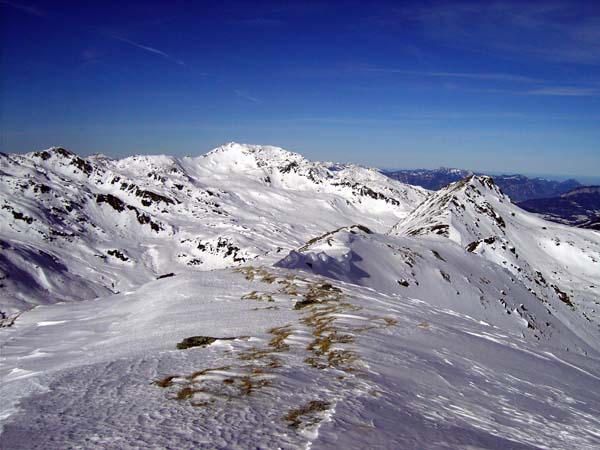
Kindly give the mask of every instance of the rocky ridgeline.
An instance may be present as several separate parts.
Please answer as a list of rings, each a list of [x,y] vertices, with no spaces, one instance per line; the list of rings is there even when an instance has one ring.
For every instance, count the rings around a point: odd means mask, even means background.
[[[394,236],[437,237],[447,238],[463,247],[467,252],[474,253],[506,269],[545,305],[552,314],[569,314],[573,311],[591,325],[590,333],[598,332],[600,321],[595,313],[598,303],[599,293],[597,272],[600,268],[600,242],[594,233],[547,222],[524,211],[514,204],[510,200],[489,176],[470,176],[436,192],[392,228],[390,234]]]
[[[0,154],[0,241],[4,250],[0,262],[0,311],[14,311],[39,303],[92,297],[129,288],[173,269],[207,270],[235,265],[296,245],[319,231],[346,224],[374,209],[373,222],[390,225],[426,197],[427,192],[391,180],[375,170],[354,166],[338,166],[334,169],[328,164],[310,161],[297,154],[275,147],[246,145],[230,143],[199,157],[137,156],[114,160],[101,154],[83,157],[59,147],[23,155]],[[35,264],[31,252],[53,263]]]

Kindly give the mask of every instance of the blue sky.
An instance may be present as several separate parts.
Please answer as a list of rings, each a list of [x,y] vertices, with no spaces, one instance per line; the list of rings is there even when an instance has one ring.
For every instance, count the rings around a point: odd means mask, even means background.
[[[485,171],[600,176],[600,3],[566,1],[356,2],[253,2],[248,1],[86,2],[0,0],[1,93],[0,97],[1,151],[24,152],[60,144],[82,154],[101,152],[115,157],[138,153],[201,154],[227,141],[278,145],[314,159],[353,162],[382,167],[397,168],[452,166]]]

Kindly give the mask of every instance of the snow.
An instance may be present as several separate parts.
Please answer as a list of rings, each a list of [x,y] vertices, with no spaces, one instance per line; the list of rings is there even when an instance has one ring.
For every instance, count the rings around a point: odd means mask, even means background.
[[[208,270],[238,265],[253,258],[296,247],[322,231],[358,222],[382,231],[386,230],[427,196],[427,191],[394,181],[370,169],[352,166],[335,173],[330,171],[325,163],[311,162],[299,155],[274,147],[230,143],[199,157],[176,158],[163,155],[130,157],[119,160],[95,157],[84,159],[58,148],[22,155],[0,155],[0,234],[3,253],[0,257],[0,276],[11,274],[0,291],[0,311],[10,315],[35,305],[97,297],[139,286],[166,272]],[[115,250],[126,256],[127,262],[113,255]]]
[[[600,238],[598,233],[549,223],[516,207],[487,177],[471,177],[434,193],[400,183],[361,166],[314,162],[276,147],[229,143],[200,157],[134,156],[116,161],[101,155],[82,159],[60,148],[23,155],[0,155],[0,308],[2,312],[0,333],[0,447],[13,449],[254,448],[320,449],[355,448],[549,448],[594,449],[600,447],[600,345],[598,306],[600,278]],[[183,349],[189,337],[204,337],[203,346]]]
[[[118,295],[94,301],[38,307],[2,332],[3,356],[3,426],[2,443],[9,448],[83,447],[88,448],[215,448],[283,447],[290,448],[371,448],[384,445],[396,448],[444,448],[473,446],[479,448],[593,448],[600,444],[597,354],[593,359],[541,344],[478,322],[471,317],[398,295],[386,295],[357,285],[335,282],[344,295],[337,305],[350,312],[332,312],[329,324],[338,334],[353,336],[348,344],[334,344],[329,351],[344,349],[357,358],[347,366],[316,368],[305,362],[317,354],[306,347],[315,338],[307,321],[317,309],[294,310],[296,296],[280,294],[280,282],[247,281],[242,274],[227,269],[159,280],[126,297]],[[236,340],[197,349],[175,350],[175,344],[188,335],[241,336]],[[328,403],[325,411],[307,414],[296,429],[283,419],[291,411],[317,400]],[[223,380],[241,380],[252,375],[255,382],[268,383],[247,394],[225,390]],[[280,350],[270,351],[271,329],[284,326],[291,333]],[[240,300],[241,295],[255,290],[272,293],[278,309],[262,309],[271,303],[259,300]],[[301,287],[320,280],[312,274],[298,273],[294,282]],[[202,390],[190,398],[176,399],[177,392],[189,386]],[[283,269],[267,269],[280,281],[294,273]],[[151,383],[173,375],[179,376],[165,389]],[[267,356],[247,359],[254,349],[265,351]],[[190,382],[190,374],[221,367],[197,376]]]
[[[312,272],[334,279],[368,287],[376,291],[392,295],[398,292],[413,299],[422,299],[433,305],[466,315],[474,320],[522,335],[529,335],[563,348],[578,349],[582,352],[593,352],[599,340],[587,340],[586,345],[564,324],[556,319],[544,305],[522,284],[516,283],[510,272],[495,264],[488,263],[477,256],[470,254],[454,243],[438,238],[425,241],[399,237],[391,237],[374,233],[368,234],[356,228],[344,228],[296,251],[292,251],[276,265],[282,267]]]
[[[552,312],[571,324],[573,330],[592,345],[596,345],[600,326],[600,318],[594,311],[600,297],[600,235],[596,232],[548,222],[522,210],[510,202],[489,177],[472,177],[437,191],[405,218],[395,225],[390,234],[395,235],[431,237],[439,235],[441,227],[446,227],[449,239],[490,261],[507,269],[528,288],[536,293],[540,301],[548,306]]]

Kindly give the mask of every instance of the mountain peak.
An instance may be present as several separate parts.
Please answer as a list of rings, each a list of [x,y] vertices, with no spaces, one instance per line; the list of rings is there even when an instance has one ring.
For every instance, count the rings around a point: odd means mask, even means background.
[[[28,155],[35,157],[41,158],[44,160],[50,159],[53,156],[57,156],[61,157],[68,158],[75,156],[75,153],[69,150],[62,147],[57,146],[53,146],[44,150],[33,152]]]
[[[474,175],[467,177],[468,183],[473,186],[478,187],[482,187],[489,190],[493,191],[498,194],[503,196],[502,190],[500,189],[491,176],[483,175]]]
[[[483,175],[470,175],[462,180],[452,183],[436,192],[427,199],[417,208],[391,230],[390,234],[415,236],[420,235],[440,235],[451,239],[463,245],[467,235],[469,242],[489,235],[502,234],[505,226],[505,221],[494,207],[497,203],[510,202],[495,183],[491,177]]]
[[[291,152],[279,147],[267,145],[260,145],[234,142],[228,142],[210,151],[202,156],[209,157],[225,154],[233,156],[245,155],[264,156],[294,157],[299,158],[297,157],[303,158],[299,154]]]
[[[74,152],[59,146],[53,146],[48,149],[47,150],[47,151],[59,154],[64,156],[68,155],[70,156],[74,155]]]
[[[242,171],[266,169],[277,167],[284,168],[291,164],[295,167],[312,165],[312,163],[299,154],[287,151],[282,148],[273,146],[248,144],[233,142],[229,142],[214,149],[200,157],[217,170],[229,172],[233,171],[237,172]]]

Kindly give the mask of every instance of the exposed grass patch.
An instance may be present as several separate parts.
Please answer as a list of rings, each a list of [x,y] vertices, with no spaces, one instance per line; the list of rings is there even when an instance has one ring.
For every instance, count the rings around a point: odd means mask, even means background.
[[[301,322],[310,327],[313,328],[313,335],[317,336],[321,334],[326,331],[333,331],[333,328],[331,326],[335,320],[335,318],[329,315],[334,312],[340,312],[340,307],[332,305],[331,306],[312,311],[310,315],[306,316],[301,319]]]
[[[279,352],[284,351],[289,349],[289,345],[285,344],[285,339],[291,335],[292,331],[289,325],[286,326],[273,328],[268,332],[274,336],[270,341],[268,345],[275,351]]]
[[[277,277],[274,275],[264,270],[260,271],[261,281],[266,283],[271,284],[276,281]]]
[[[283,365],[280,359],[275,357],[271,357],[269,362],[266,367],[267,367],[270,369],[274,369],[281,368]]]
[[[297,301],[294,307],[297,310],[302,309],[317,304],[341,300],[342,296],[342,290],[326,282],[320,282],[309,285],[308,291],[304,295],[303,300]]]
[[[211,372],[220,371],[225,371],[230,369],[230,366],[220,366],[222,367],[209,368],[194,372],[190,375],[186,377],[189,380],[193,380],[198,377],[207,374]]]
[[[339,334],[335,331],[325,336],[318,335],[315,340],[310,343],[306,348],[311,351],[320,356],[326,354],[330,351],[332,344],[345,344],[354,342],[354,337],[350,335],[346,334]]]
[[[281,293],[292,296],[296,296],[299,295],[298,292],[299,286],[296,284],[287,280],[283,280],[278,283],[285,285],[277,291]]]
[[[241,297],[242,300],[252,300],[261,301],[274,302],[274,301],[271,294],[267,293],[258,293],[257,291],[253,291],[247,294],[246,294]]]
[[[319,301],[315,300],[304,299],[304,300],[297,301],[294,306],[294,309],[297,310],[303,309],[310,306],[320,303]]]
[[[235,370],[231,371],[229,366],[203,369],[186,376],[171,375],[154,383],[163,388],[175,386],[177,400],[189,400],[191,405],[207,407],[217,401],[227,401],[237,398],[241,399],[251,395],[259,389],[269,385],[274,371],[284,366],[286,354],[292,345],[305,354],[304,363],[315,369],[333,369],[345,376],[351,373],[362,373],[354,364],[359,358],[356,353],[343,345],[353,343],[357,329],[356,324],[352,325],[352,317],[340,318],[335,315],[362,309],[350,303],[342,301],[343,291],[326,280],[312,282],[290,274],[278,276],[261,267],[248,266],[235,269],[251,281],[261,281],[268,284],[278,284],[267,292],[253,291],[242,296],[242,300],[273,301],[273,295],[288,296],[289,301],[295,297],[298,301],[294,304],[293,309],[305,309],[298,319],[312,335],[312,341],[302,350],[304,344],[296,345],[295,341],[288,340],[296,328],[296,323],[268,329],[269,339],[265,343],[235,349],[238,362],[232,366]],[[328,402],[311,402],[301,408],[290,411],[284,418],[293,427],[308,426],[312,423],[318,423],[322,418],[319,412],[328,409]],[[178,348],[202,347],[213,344],[217,339],[237,339],[206,336],[192,336],[179,343]],[[372,328],[381,328],[397,324],[393,318],[365,318],[378,324]],[[290,303],[280,302],[279,307],[290,307]],[[209,372],[223,371],[204,377]],[[261,309],[271,309],[277,307],[269,306]]]
[[[168,387],[172,385],[172,380],[178,377],[175,375],[171,375],[159,380],[154,382],[154,384],[160,387],[164,388]]]
[[[253,266],[246,266],[235,269],[235,271],[243,274],[248,281],[252,281],[259,277],[261,281],[270,284],[276,281],[277,277],[265,269],[261,267],[257,268]]]
[[[273,350],[260,349],[256,347],[252,347],[246,350],[239,354],[238,359],[245,361],[250,361],[259,360],[263,358],[269,357]]]
[[[336,349],[331,351],[327,355],[327,360],[331,366],[345,370],[350,369],[347,366],[357,360],[357,357],[355,353],[349,350]]]
[[[269,381],[265,379],[255,379],[247,376],[240,378],[241,389],[241,393],[246,396],[251,395],[255,390],[260,389],[268,385],[269,385]]]
[[[329,367],[329,365],[323,362],[320,358],[316,357],[308,357],[304,359],[304,363],[315,369],[321,370],[325,369]]]
[[[177,396],[176,395],[177,400],[185,400],[190,398],[198,391],[189,387],[185,387],[178,391]]]
[[[283,418],[292,428],[298,428],[303,425],[306,426],[318,423],[322,420],[314,414],[325,411],[329,409],[331,405],[329,402],[315,400],[297,409],[294,409],[288,412]]]
[[[235,272],[243,273],[247,281],[253,281],[256,269],[254,266],[245,266],[247,267],[242,267],[234,269]]]
[[[204,347],[213,343],[218,339],[216,338],[205,336],[194,336],[190,337],[184,339],[178,343],[176,347],[181,350],[199,346]]]
[[[218,371],[222,371],[229,370],[231,366],[222,366],[220,367],[208,368],[195,372],[190,375],[185,376],[179,375],[170,375],[160,380],[154,382],[154,384],[160,387],[165,388],[172,386],[174,379],[186,379],[192,381],[197,377],[204,375],[211,372]]]

